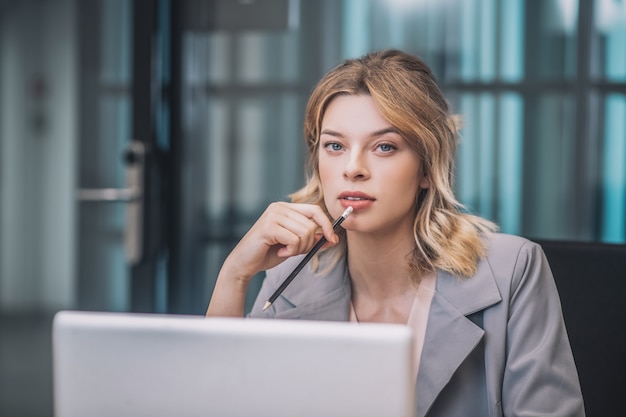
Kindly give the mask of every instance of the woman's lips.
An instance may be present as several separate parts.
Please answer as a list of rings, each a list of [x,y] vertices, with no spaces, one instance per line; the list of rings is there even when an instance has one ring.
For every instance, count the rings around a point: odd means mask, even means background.
[[[354,210],[361,210],[369,207],[375,202],[375,198],[372,197],[364,193],[358,192],[345,192],[340,194],[339,198],[341,206],[345,208],[352,206]]]

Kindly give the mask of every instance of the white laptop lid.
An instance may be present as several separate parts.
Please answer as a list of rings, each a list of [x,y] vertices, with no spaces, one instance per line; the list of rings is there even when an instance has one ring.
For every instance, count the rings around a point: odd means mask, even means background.
[[[258,417],[330,417],[367,416],[406,417],[414,415],[414,381],[412,333],[407,326],[376,324],[221,318],[114,313],[60,312],[55,317],[53,327],[54,400],[56,417],[171,417],[175,416]]]

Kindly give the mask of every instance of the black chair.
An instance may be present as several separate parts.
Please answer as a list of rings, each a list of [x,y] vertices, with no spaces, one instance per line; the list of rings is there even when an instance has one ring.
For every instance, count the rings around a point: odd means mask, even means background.
[[[588,417],[599,417],[625,415],[623,402],[626,398],[626,245],[534,240],[541,245],[549,261],[560,295],[565,322],[578,370],[587,413]]]

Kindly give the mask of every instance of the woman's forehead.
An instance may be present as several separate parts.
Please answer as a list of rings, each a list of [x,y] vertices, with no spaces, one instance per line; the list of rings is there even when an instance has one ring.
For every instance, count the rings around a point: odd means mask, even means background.
[[[368,129],[374,131],[393,128],[393,126],[385,119],[378,106],[372,97],[368,95],[342,95],[334,98],[329,102],[327,106],[321,121],[321,126],[322,130],[329,129],[337,131],[346,130],[351,130],[357,128],[364,130]]]

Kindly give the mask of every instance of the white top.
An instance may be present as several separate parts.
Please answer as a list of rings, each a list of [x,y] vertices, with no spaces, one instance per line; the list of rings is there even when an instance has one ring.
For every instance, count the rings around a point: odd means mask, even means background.
[[[420,360],[426,331],[431,302],[435,291],[436,279],[436,274],[432,273],[422,278],[414,299],[409,316],[407,324],[412,330],[414,338],[414,371],[416,378],[418,373]],[[357,317],[352,303],[350,303],[350,322],[359,322]]]

